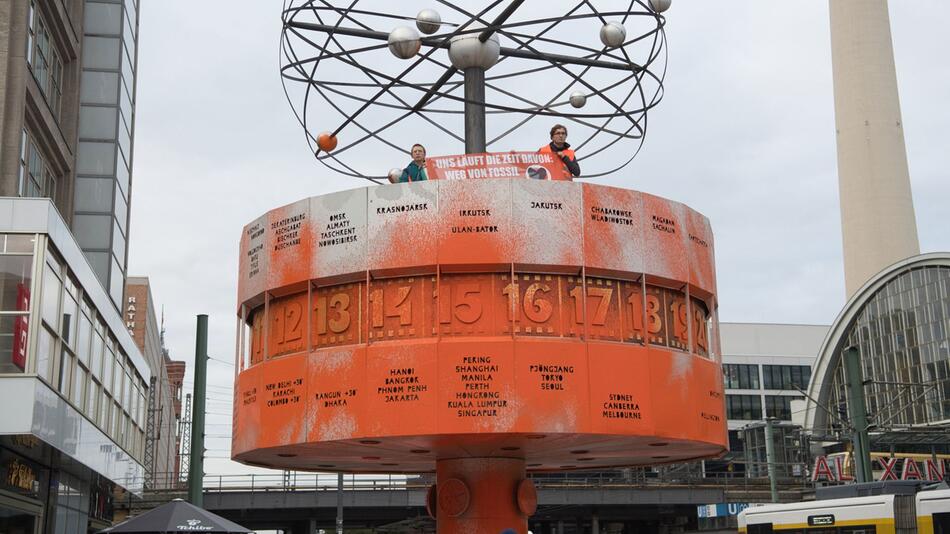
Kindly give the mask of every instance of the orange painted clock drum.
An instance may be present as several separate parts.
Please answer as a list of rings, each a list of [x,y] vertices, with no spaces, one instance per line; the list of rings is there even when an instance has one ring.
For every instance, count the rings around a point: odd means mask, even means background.
[[[712,231],[707,219],[684,205],[637,191],[570,182],[487,179],[386,185],[314,197],[270,211],[245,227],[241,241],[238,354],[232,458],[245,463],[285,469],[361,472],[433,472],[439,460],[459,458],[521,459],[529,472],[659,464],[720,455],[727,447],[718,329]]]

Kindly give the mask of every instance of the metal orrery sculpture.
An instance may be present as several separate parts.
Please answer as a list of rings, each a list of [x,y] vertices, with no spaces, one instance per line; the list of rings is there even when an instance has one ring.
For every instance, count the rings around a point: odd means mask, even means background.
[[[540,11],[522,0],[496,0],[489,2],[438,1],[436,10],[414,1],[338,0],[287,0],[283,9],[282,74],[285,90],[318,161],[347,176],[371,179],[384,178],[389,167],[382,160],[401,161],[414,141],[425,144],[431,153],[458,153],[463,142],[467,153],[535,148],[546,140],[548,128],[557,121],[569,126],[573,145],[585,167],[585,179],[610,174],[630,163],[642,145],[647,128],[647,112],[661,101],[666,65],[664,15],[672,0],[589,0],[554,3]],[[375,157],[366,162],[365,151],[353,150],[368,142]],[[464,114],[464,121],[451,115]]]
[[[237,346],[232,459],[246,464],[286,470],[436,475],[426,500],[440,534],[525,534],[539,501],[530,474],[677,463],[721,455],[728,445],[719,340],[713,234],[708,218],[684,205],[643,192],[572,180],[551,153],[538,151],[554,122],[568,124],[588,177],[600,174],[597,162],[629,163],[644,139],[648,112],[662,97],[663,16],[670,0],[633,1],[620,11],[596,10],[607,1],[583,1],[556,13],[536,14],[540,1],[471,2],[478,10],[441,0],[439,12],[413,1],[325,0],[284,5],[284,79],[303,81],[297,113],[321,162],[348,175],[372,180],[394,163],[384,149],[401,159],[414,141],[428,144],[431,155],[457,152],[464,141],[465,155],[427,158],[428,180],[356,188],[307,198],[268,211],[244,227],[240,244]],[[300,58],[301,42],[319,54]],[[597,157],[612,149],[623,157]]]

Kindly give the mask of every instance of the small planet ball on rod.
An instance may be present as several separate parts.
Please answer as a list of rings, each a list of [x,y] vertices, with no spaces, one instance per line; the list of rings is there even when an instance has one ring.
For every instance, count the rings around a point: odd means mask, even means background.
[[[436,33],[441,26],[441,17],[439,13],[432,9],[423,9],[417,14],[416,21],[416,26],[421,33],[428,35]]]
[[[570,94],[569,99],[571,105],[575,108],[581,108],[585,106],[587,102],[587,95],[580,91],[575,91]]]
[[[496,31],[484,43],[479,40],[479,31],[485,26],[479,23],[472,23],[466,29],[466,33],[453,36],[450,40],[449,51],[449,57],[453,66],[461,70],[474,67],[487,70],[497,63],[500,53],[500,40],[499,35]]]
[[[600,31],[600,40],[607,48],[616,48],[622,46],[626,38],[626,29],[621,23],[614,21],[610,21],[603,26]]]
[[[323,132],[318,135],[317,140],[317,145],[320,150],[326,152],[330,152],[334,150],[337,146],[338,142],[338,138],[334,135],[329,132]]]
[[[660,13],[667,11],[671,6],[672,0],[649,0],[650,7],[655,11]]]
[[[421,47],[421,39],[418,33],[415,29],[405,26],[399,26],[392,30],[388,37],[388,46],[393,55],[401,59],[410,59],[418,53]]]

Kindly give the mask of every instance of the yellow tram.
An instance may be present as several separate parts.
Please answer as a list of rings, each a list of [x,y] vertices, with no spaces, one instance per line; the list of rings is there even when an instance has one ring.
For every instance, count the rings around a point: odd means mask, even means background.
[[[883,495],[823,500],[748,508],[740,513],[738,520],[739,532],[745,534],[765,534],[769,533],[798,534],[812,533],[835,534],[950,534],[950,490],[919,491],[916,495]]]

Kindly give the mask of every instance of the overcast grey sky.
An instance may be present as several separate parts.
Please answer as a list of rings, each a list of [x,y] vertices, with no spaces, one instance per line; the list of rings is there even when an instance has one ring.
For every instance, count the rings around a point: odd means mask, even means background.
[[[830,324],[844,303],[827,2],[676,0],[667,15],[669,59],[665,99],[650,115],[650,127],[642,154],[620,174],[596,182],[644,191],[684,202],[710,218],[715,234],[721,320],[725,321]],[[164,0],[142,3],[133,192],[131,204],[130,274],[149,276],[157,305],[165,307],[168,344],[175,359],[193,360],[195,314],[210,314],[210,353],[219,360],[233,360],[238,242],[242,226],[272,208],[310,196],[364,185],[332,174],[313,159],[284,96],[278,72],[281,1]],[[950,71],[948,65],[950,4],[943,0],[891,0],[890,8],[907,148],[922,252],[950,250],[946,208],[950,194],[950,132]],[[230,427],[230,391],[234,367],[214,361],[210,362],[208,473],[233,472],[236,465],[215,458],[228,456]],[[543,2],[547,14],[556,2]]]

